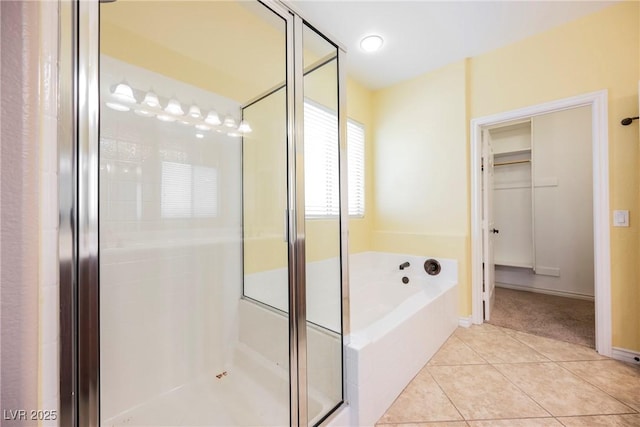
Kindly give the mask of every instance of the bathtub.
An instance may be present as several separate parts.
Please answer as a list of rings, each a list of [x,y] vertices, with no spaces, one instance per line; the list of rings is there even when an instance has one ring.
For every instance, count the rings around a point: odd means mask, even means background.
[[[350,296],[350,334],[344,337],[344,359],[346,371],[346,405],[329,419],[326,425],[339,426],[373,426],[404,388],[454,331],[458,324],[457,303],[458,266],[456,260],[438,259],[443,270],[436,276],[429,276],[422,267],[427,257],[375,252],[366,252],[349,256]],[[310,357],[308,363],[310,394],[317,395],[322,408],[320,412],[325,413],[331,403],[341,399],[335,393],[341,389],[340,346],[339,324],[341,295],[338,288],[325,284],[334,283],[339,274],[339,261],[332,258],[307,264],[308,320],[318,326],[308,329],[308,353],[312,355],[323,354],[333,357]],[[250,300],[242,299],[240,303],[240,341],[279,366],[286,366],[288,358],[287,333],[287,319],[279,313],[257,305]],[[251,298],[283,311],[287,310],[287,272],[285,268],[246,275],[244,284],[245,291]],[[410,267],[400,270],[399,265],[409,261]],[[403,284],[403,277],[408,278],[408,283]]]
[[[330,421],[329,425],[344,425],[373,426],[411,380],[455,330],[458,324],[457,303],[457,260],[439,259],[442,269],[438,276],[429,276],[422,267],[427,257],[375,252],[367,252],[350,256],[350,313],[351,333],[345,338],[347,406]],[[410,266],[400,271],[399,265],[408,261]],[[402,282],[403,276],[409,279],[407,285]]]

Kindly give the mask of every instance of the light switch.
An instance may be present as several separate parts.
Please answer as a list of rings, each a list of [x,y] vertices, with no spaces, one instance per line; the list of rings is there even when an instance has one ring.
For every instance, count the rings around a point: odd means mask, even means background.
[[[627,210],[615,210],[613,213],[613,226],[616,227],[629,227],[629,211]]]

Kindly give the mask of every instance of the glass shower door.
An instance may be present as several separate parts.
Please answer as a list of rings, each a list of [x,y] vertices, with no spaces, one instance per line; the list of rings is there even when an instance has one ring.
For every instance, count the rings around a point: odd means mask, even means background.
[[[306,280],[306,309],[307,317],[306,334],[309,423],[316,425],[343,401],[342,317],[341,234],[340,131],[338,81],[338,48],[314,29],[305,24],[302,33],[304,75],[303,79],[304,145]],[[314,413],[314,406],[319,406],[323,409]]]
[[[137,425],[168,426],[288,425],[289,419],[288,318],[241,299],[243,276],[266,271],[271,275],[255,289],[277,296],[279,303],[288,304],[288,264],[284,216],[287,206],[287,96],[274,96],[266,108],[247,110],[243,116],[241,107],[274,87],[287,85],[286,32],[291,18],[278,14],[258,2],[119,1],[100,5],[100,155],[99,178],[100,294],[100,419],[103,426]],[[244,146],[246,167],[242,170]]]

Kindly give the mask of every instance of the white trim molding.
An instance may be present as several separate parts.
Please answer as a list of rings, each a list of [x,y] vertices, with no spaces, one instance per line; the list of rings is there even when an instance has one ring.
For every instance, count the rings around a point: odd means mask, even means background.
[[[471,120],[471,229],[472,293],[472,323],[481,324],[484,320],[482,304],[482,173],[481,169],[482,147],[481,133],[483,128],[491,127],[516,120],[525,120],[538,115],[584,106],[592,106],[593,195],[594,247],[595,266],[594,271],[595,287],[596,349],[600,354],[611,357],[612,352],[610,233],[609,222],[610,211],[609,204],[609,151],[608,128],[608,90],[603,90],[474,119]]]
[[[473,320],[472,316],[467,316],[465,317],[460,317],[459,320],[459,326],[462,327],[467,328],[473,325]]]
[[[640,365],[640,352],[614,347],[612,349],[612,358],[625,362],[630,363],[637,365]]]
[[[581,300],[591,301],[595,301],[594,297],[590,295],[586,295],[578,293],[569,292],[563,291],[557,291],[552,289],[540,288],[536,288],[529,286],[524,286],[516,284],[507,283],[501,282],[496,282],[496,287],[517,290],[548,295],[561,296],[561,297],[570,298]]]

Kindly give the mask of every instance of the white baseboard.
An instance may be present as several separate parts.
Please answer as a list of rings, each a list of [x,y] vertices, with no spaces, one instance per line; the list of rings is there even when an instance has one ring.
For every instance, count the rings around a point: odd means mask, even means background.
[[[525,286],[510,284],[505,283],[501,282],[500,283],[496,282],[496,287],[518,290],[536,293],[546,294],[551,295],[564,297],[584,300],[595,301],[593,296],[575,293],[546,289],[536,288]]]
[[[640,365],[640,352],[620,348],[612,347],[612,358],[622,361],[638,365]]]
[[[551,267],[537,266],[535,270],[535,274],[550,276],[556,277],[560,277],[560,269],[555,267]]]
[[[469,316],[465,317],[460,317],[459,320],[459,326],[462,327],[468,328],[469,327],[473,324],[472,317],[473,316]]]

